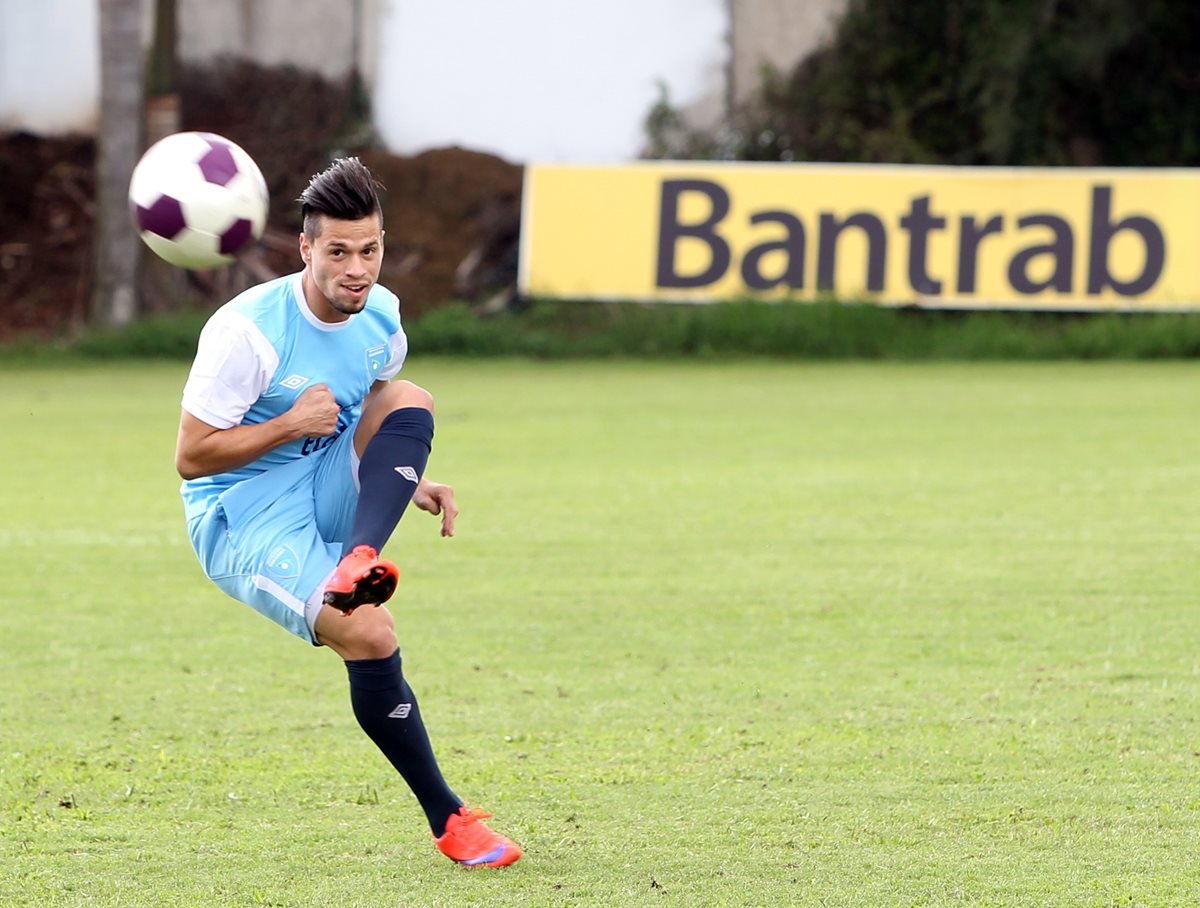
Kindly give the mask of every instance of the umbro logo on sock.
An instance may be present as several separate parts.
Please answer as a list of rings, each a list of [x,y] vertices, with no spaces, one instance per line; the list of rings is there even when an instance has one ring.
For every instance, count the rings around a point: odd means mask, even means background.
[[[419,478],[417,472],[410,466],[397,466],[393,469],[406,479],[414,483],[419,483]]]
[[[401,703],[394,708],[388,715],[389,718],[406,719],[410,714],[412,707],[412,703]]]

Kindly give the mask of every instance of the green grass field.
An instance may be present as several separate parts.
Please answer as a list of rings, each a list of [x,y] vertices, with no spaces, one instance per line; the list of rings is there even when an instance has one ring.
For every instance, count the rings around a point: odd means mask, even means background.
[[[406,374],[436,393],[439,423],[430,476],[455,483],[463,510],[456,539],[441,540],[429,515],[410,513],[387,549],[403,572],[394,608],[407,668],[451,784],[526,848],[526,858],[505,872],[461,871],[435,851],[414,800],[353,722],[342,666],[218,593],[201,575],[184,536],[172,454],[184,365],[1,369],[0,530],[0,906],[941,906],[1182,906],[1200,899],[1200,658],[1197,647],[1200,443],[1194,364],[720,364],[463,362],[413,359]]]

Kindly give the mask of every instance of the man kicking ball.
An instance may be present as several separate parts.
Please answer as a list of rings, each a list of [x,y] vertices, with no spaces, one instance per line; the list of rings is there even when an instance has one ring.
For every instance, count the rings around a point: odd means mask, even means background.
[[[305,640],[328,647],[346,662],[352,706],[359,724],[406,781],[424,810],[439,850],[466,866],[505,866],[521,857],[520,847],[482,822],[491,815],[465,806],[442,778],[414,695],[403,674],[392,617],[383,606],[399,582],[396,565],[377,556],[410,503],[441,518],[441,535],[452,536],[458,511],[451,487],[423,478],[435,428],[431,394],[408,381],[393,381],[408,352],[396,296],[377,284],[384,248],[382,211],[372,173],[356,158],[344,158],[313,178],[300,198],[303,229],[298,241],[304,271],[250,288],[219,309],[204,327],[184,392],[176,456],[189,536],[205,573],[221,589]]]

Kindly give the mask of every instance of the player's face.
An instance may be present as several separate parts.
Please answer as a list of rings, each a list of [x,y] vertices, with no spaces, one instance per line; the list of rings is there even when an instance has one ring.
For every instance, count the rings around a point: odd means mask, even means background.
[[[330,322],[340,322],[364,308],[369,290],[378,278],[382,262],[384,233],[378,216],[374,215],[364,219],[349,221],[323,217],[317,218],[317,233],[312,239],[302,232],[299,238],[301,256],[306,266],[304,281],[306,300],[317,318]]]

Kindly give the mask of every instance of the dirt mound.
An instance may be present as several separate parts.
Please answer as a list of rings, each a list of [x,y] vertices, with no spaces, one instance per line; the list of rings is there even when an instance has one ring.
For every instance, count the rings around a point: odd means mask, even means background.
[[[511,284],[515,279],[520,218],[522,169],[493,156],[455,148],[427,152],[409,159],[375,152],[365,153],[362,158],[386,189],[383,194],[387,250],[381,281],[401,297],[406,314],[417,314],[452,298],[474,300]]]
[[[452,299],[480,300],[509,290],[515,280],[522,168],[491,155],[455,148],[433,150],[410,158],[390,155],[362,141],[361,101],[350,84],[336,86],[291,67],[267,68],[227,61],[214,68],[184,71],[180,78],[181,129],[217,132],[245,147],[263,169],[272,197],[268,234],[245,257],[245,264],[223,271],[193,275],[187,283],[191,304],[214,308],[240,286],[301,268],[295,237],[300,227],[296,198],[312,176],[337,155],[358,153],[382,183],[387,247],[381,282],[399,295],[409,318]],[[95,217],[94,142],[89,137],[47,138],[18,133],[0,136],[0,342],[22,337],[54,337],[80,330],[85,323],[92,286],[91,261]],[[143,310],[161,311],[180,304],[162,293],[162,280],[146,280],[143,289]]]
[[[93,175],[94,143],[88,138],[44,139],[23,133],[0,137],[0,341],[22,336],[46,337],[59,335],[84,321],[91,284],[91,247],[94,213],[94,188]]]

